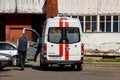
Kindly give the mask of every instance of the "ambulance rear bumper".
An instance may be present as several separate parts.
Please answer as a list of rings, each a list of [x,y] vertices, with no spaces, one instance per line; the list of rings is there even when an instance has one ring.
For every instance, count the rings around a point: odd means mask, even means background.
[[[83,58],[80,59],[82,60],[78,60],[72,61],[74,60],[70,61],[72,60],[65,61],[63,60],[64,61],[59,61],[47,60],[46,58],[45,63],[50,64],[82,64],[83,62]]]
[[[48,64],[82,64],[84,62],[82,61],[47,61]]]

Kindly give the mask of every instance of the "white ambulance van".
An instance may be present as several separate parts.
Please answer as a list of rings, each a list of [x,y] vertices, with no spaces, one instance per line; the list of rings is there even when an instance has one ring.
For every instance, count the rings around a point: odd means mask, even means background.
[[[52,67],[53,64],[57,64],[61,66],[62,68],[65,65],[71,65],[72,68],[73,66],[73,68],[78,70],[82,70],[83,61],[84,53],[84,46],[82,36],[83,36],[82,33],[81,25],[79,19],[67,17],[53,17],[55,18],[51,18],[47,19],[44,25],[42,35],[42,45],[40,57],[40,64],[41,68],[45,68],[49,67],[49,63]]]

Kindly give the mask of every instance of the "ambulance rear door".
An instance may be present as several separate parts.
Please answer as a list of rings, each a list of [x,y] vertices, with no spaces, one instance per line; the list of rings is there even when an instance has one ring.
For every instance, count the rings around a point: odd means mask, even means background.
[[[80,31],[79,27],[49,27],[48,32],[47,47],[47,52],[48,60],[52,60],[61,61],[59,60],[65,61],[69,61],[69,60],[73,61],[77,61],[81,59],[81,42],[82,44],[81,40]]]

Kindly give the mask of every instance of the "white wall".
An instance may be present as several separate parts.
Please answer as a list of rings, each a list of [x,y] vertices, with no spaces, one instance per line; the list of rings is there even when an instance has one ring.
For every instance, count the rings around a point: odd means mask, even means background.
[[[120,52],[120,33],[83,33],[85,48],[85,50],[89,52],[90,51],[97,51],[95,50],[102,52]]]
[[[81,15],[95,15],[100,14],[98,15],[103,14],[101,15],[106,14],[119,14],[120,12],[120,0],[58,0],[58,12],[61,13],[65,14],[69,14],[78,15],[76,14]]]
[[[43,9],[45,1],[46,0],[17,0],[17,9],[18,11],[16,12],[21,13],[43,13]]]
[[[15,12],[16,5],[16,1],[15,3],[16,0],[0,0],[0,11],[1,13],[8,12],[6,13],[11,13]]]
[[[44,9],[43,11],[44,4],[46,0],[0,0],[0,13],[17,13],[15,12],[20,13],[43,13]]]
[[[58,10],[59,14],[77,15],[115,15],[115,14],[119,15],[120,13],[120,0],[58,0]],[[120,52],[120,33],[83,33],[84,35],[85,50],[88,52],[93,52],[97,51],[102,52],[109,52],[111,53],[116,52]]]

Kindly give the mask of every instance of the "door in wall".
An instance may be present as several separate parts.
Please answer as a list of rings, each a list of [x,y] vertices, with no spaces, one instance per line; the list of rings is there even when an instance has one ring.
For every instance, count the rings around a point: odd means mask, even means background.
[[[17,43],[17,39],[19,39],[21,37],[22,33],[22,28],[14,28],[10,29],[10,41],[13,42]]]

